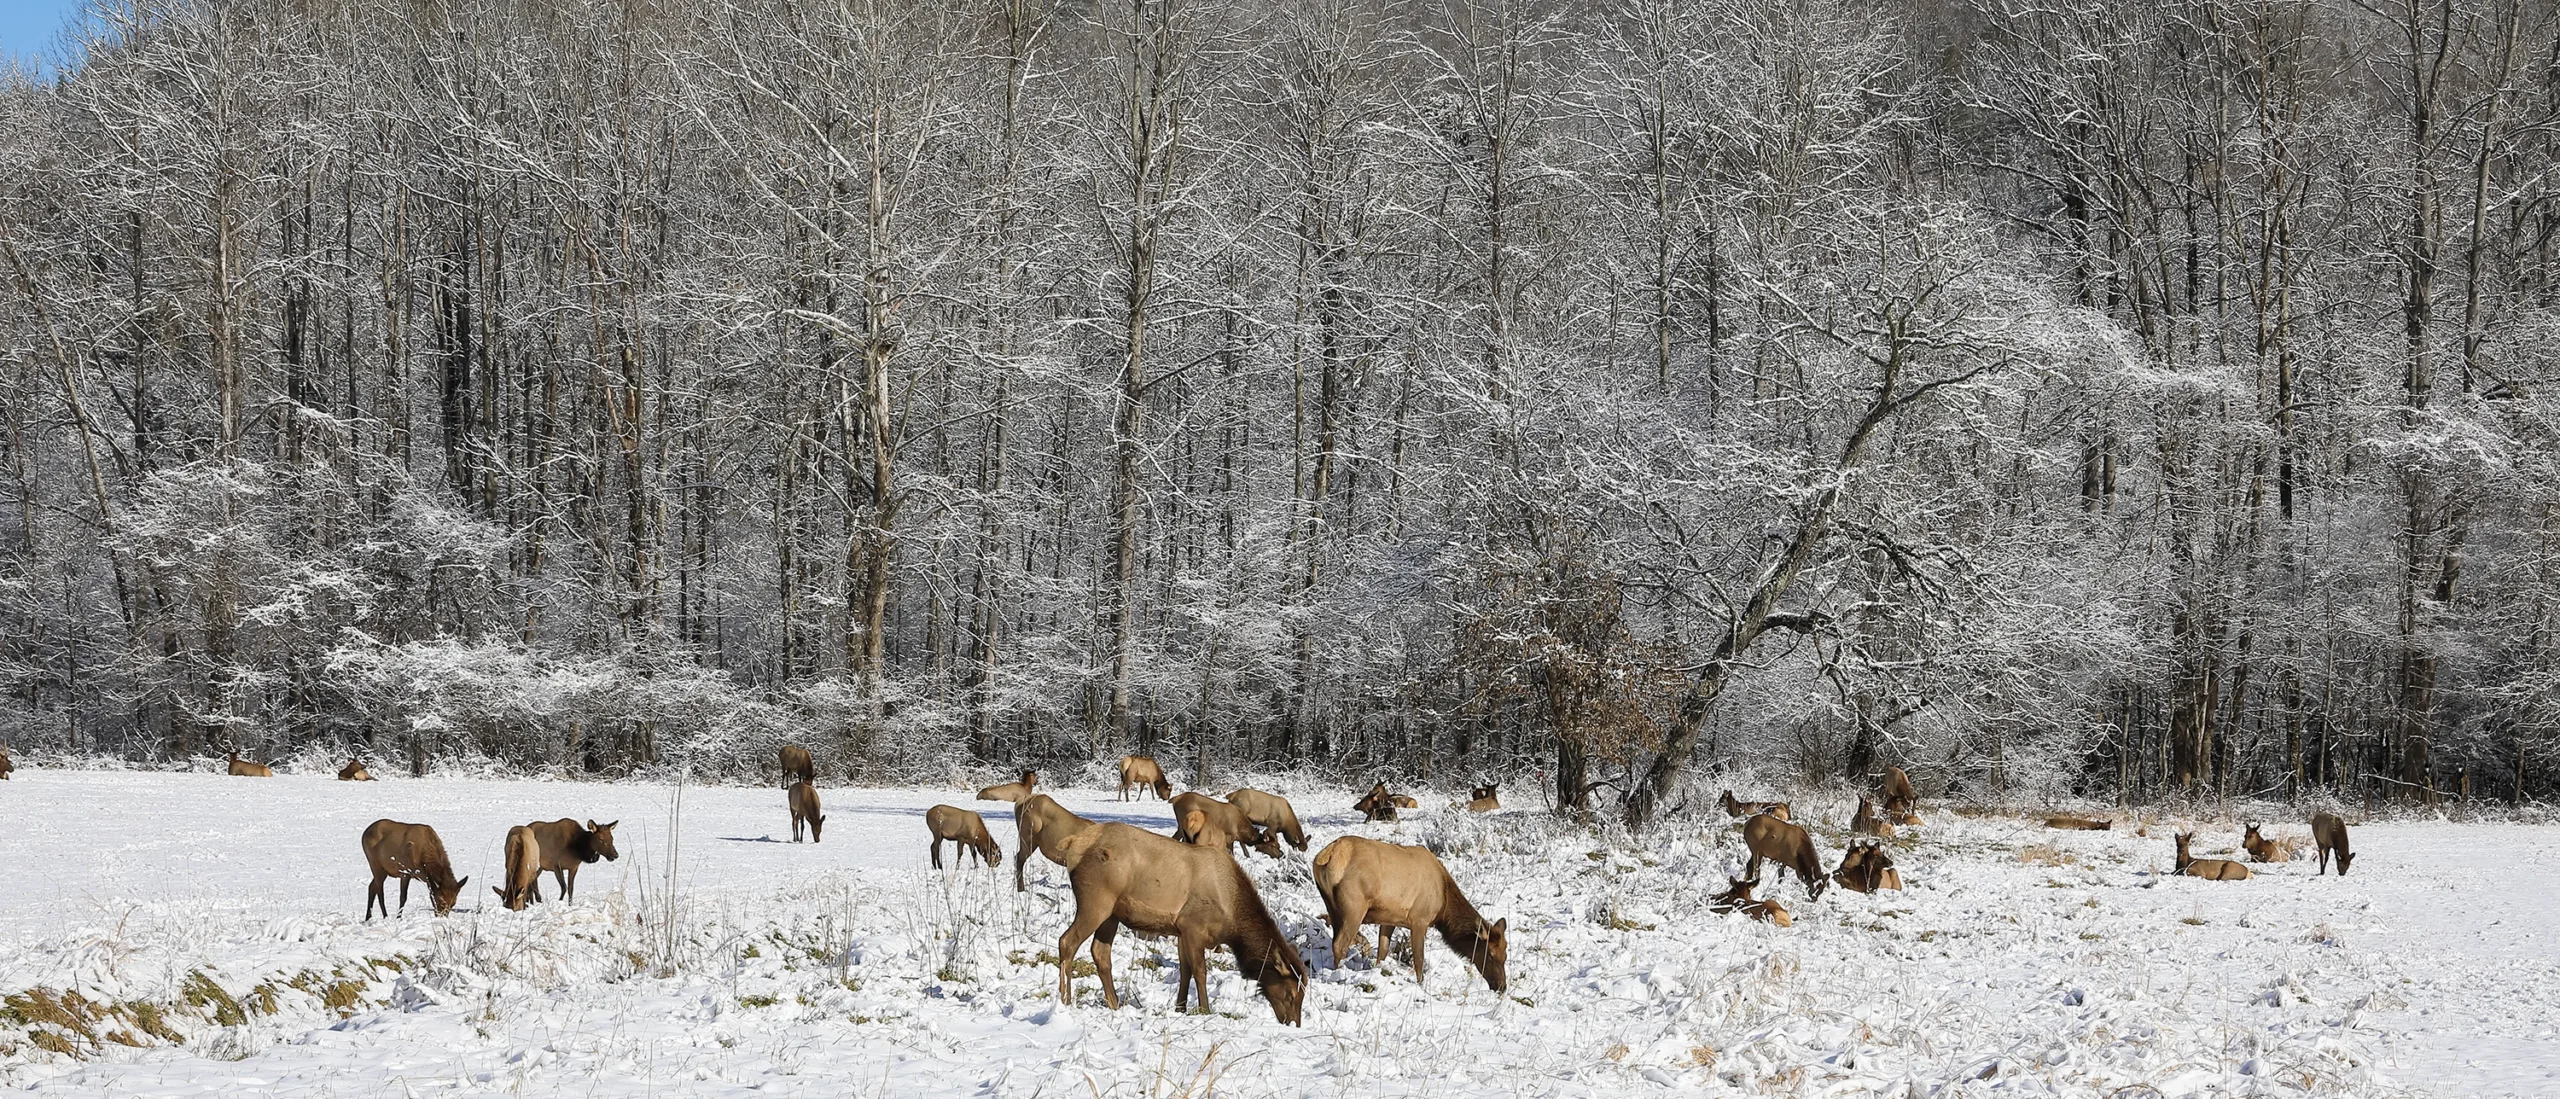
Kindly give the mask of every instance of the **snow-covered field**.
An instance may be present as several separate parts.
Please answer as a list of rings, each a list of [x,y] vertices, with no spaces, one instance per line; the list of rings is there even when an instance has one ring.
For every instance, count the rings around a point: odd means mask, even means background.
[[[1740,862],[1739,837],[1723,820],[1680,820],[1632,842],[1522,811],[1472,817],[1433,798],[1399,825],[1357,825],[1343,789],[1285,787],[1320,845],[1349,830],[1432,845],[1486,915],[1511,920],[1511,987],[1499,997],[1434,939],[1430,987],[1416,987],[1409,965],[1333,967],[1305,854],[1246,863],[1316,972],[1302,1028],[1279,1027],[1247,981],[1217,971],[1214,1015],[1176,1015],[1170,945],[1121,938],[1122,1011],[1106,1011],[1089,976],[1070,1008],[1055,1003],[1054,945],[1070,914],[1062,871],[1035,857],[1027,894],[1003,870],[927,868],[922,810],[939,801],[980,808],[1012,858],[1010,813],[955,789],[828,789],[826,842],[794,846],[778,788],[687,787],[675,830],[669,787],[459,779],[380,781],[21,769],[0,793],[0,1084],[48,1095],[1114,1096],[1939,1095],[2559,1095],[2560,828],[2442,823],[2360,827],[2354,876],[2316,878],[2307,858],[2238,884],[2166,877],[2168,832],[2056,833],[2014,817],[1963,818],[1939,809],[1898,854],[1909,891],[1870,897],[1835,889],[1810,903],[1792,880],[1774,891],[1799,917],[1787,930],[1700,910]],[[620,821],[621,861],[587,868],[577,901],[507,913],[492,898],[506,825],[564,816]],[[418,889],[405,917],[363,923],[362,826],[380,816],[433,824],[471,881],[462,910],[437,920]],[[1168,826],[1165,806],[1087,790],[1052,791],[1086,815]],[[1835,863],[1848,807],[1797,801]],[[2213,824],[2199,847],[2229,849],[2236,830]]]

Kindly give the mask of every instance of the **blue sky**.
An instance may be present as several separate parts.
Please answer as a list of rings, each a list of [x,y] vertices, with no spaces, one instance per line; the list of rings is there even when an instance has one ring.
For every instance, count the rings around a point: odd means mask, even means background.
[[[81,9],[85,0],[0,0],[0,53],[13,61],[32,58],[54,48],[56,32]]]

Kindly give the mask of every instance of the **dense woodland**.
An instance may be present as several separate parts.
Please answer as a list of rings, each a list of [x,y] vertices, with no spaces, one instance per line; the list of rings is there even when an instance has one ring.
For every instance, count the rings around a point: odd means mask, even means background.
[[[2560,5],[2547,0],[627,0],[108,0],[52,71],[0,81],[0,737],[27,751],[155,759],[357,752],[422,770],[451,759],[566,772],[747,772],[798,739],[834,774],[935,776],[1157,752],[1186,780],[1267,767],[1542,785],[1545,800],[1646,820],[1735,768],[1820,781],[1903,764],[1930,790],[2138,800],[2197,796],[2536,797],[2560,776]]]

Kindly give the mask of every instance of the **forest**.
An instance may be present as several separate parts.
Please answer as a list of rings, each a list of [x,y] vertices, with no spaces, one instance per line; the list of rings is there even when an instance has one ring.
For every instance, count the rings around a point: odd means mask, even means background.
[[[1645,822],[1738,773],[1812,783],[1906,766],[1927,792],[2135,802],[2249,796],[2396,802],[2547,797],[2560,773],[2560,5],[2548,0],[1017,0],[105,0],[68,38],[69,63],[0,81],[0,736],[25,758],[344,757],[567,774],[752,773],[790,740],[852,778],[984,773],[1155,753],[1194,784],[1253,769],[1537,786],[1542,802]]]

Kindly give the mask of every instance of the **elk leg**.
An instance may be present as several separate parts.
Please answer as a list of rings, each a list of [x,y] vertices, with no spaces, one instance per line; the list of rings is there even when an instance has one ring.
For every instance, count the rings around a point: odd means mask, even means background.
[[[1072,966],[1076,954],[1108,917],[1099,914],[1108,910],[1099,905],[1091,906],[1080,903],[1077,917],[1062,934],[1059,941],[1057,957],[1060,968],[1059,1001],[1062,1006],[1072,1006],[1074,1002],[1072,990]],[[1098,914],[1091,921],[1087,921],[1087,912]],[[1104,988],[1109,989],[1109,979],[1104,977]]]
[[[1427,984],[1425,956],[1427,952],[1425,944],[1425,933],[1428,923],[1417,923],[1407,926],[1407,938],[1418,984]]]
[[[1096,931],[1092,947],[1092,955],[1103,991],[1106,1007],[1116,1011],[1122,1004],[1117,995],[1110,954],[1120,923],[1115,919],[1106,919]]]
[[[1366,913],[1366,904],[1354,897],[1340,912],[1332,945],[1335,967],[1341,967],[1350,955],[1352,948],[1357,947],[1366,953],[1366,945],[1361,936],[1362,920]]]
[[[574,884],[579,864],[572,862],[569,866],[560,871],[556,872],[562,882],[562,900],[567,901],[574,899]]]
[[[1206,980],[1206,958],[1207,948],[1205,942],[1195,942],[1186,937],[1178,945],[1179,952],[1177,1010],[1185,1010],[1190,993],[1196,984],[1199,994],[1198,1012],[1205,1014],[1210,1012],[1210,1003]]]
[[[935,836],[930,848],[931,864],[932,868],[939,870],[943,868],[940,850],[942,843],[941,837]]]
[[[1025,876],[1025,863],[1036,845],[1032,842],[1026,841],[1019,846],[1014,861],[1017,892],[1027,891]]]
[[[404,914],[411,879],[404,874],[400,879],[400,912]]]
[[[378,904],[382,904],[385,917],[389,916],[388,904],[384,904],[383,876],[377,874],[373,879],[368,891],[364,920],[369,922],[373,915],[374,907]]]

